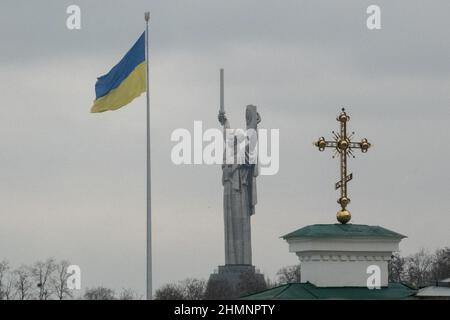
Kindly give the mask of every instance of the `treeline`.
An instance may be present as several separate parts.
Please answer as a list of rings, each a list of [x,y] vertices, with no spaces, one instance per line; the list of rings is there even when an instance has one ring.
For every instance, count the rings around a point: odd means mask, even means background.
[[[112,289],[100,286],[86,289],[83,294],[68,288],[68,276],[67,269],[70,264],[67,260],[57,261],[52,258],[43,261],[38,261],[31,265],[23,265],[17,268],[12,268],[6,260],[0,261],[0,300],[51,300],[60,299],[111,300],[132,300],[143,299],[142,295],[137,294],[133,289],[123,289],[118,292]],[[434,284],[439,281],[450,278],[450,248],[446,247],[430,253],[423,249],[416,253],[405,257],[399,254],[395,254],[389,263],[389,282],[400,282],[415,288],[419,288]],[[237,292],[231,292],[227,283],[216,283],[212,285],[201,279],[188,278],[182,281],[166,284],[155,291],[154,299],[165,300],[195,300],[236,298]],[[257,280],[252,274],[242,276],[239,290],[239,296],[252,293],[287,283],[301,282],[301,270],[300,265],[282,267],[277,273],[275,279],[266,278],[264,284]]]
[[[389,263],[389,282],[401,282],[415,288],[420,288],[425,286],[432,285],[439,281],[450,278],[450,248],[446,247],[447,248],[438,249],[431,254],[423,249],[416,253],[403,258],[400,254],[395,254]]]
[[[131,289],[123,289],[118,293],[111,289],[102,287],[88,288],[85,290],[83,295],[76,296],[77,290],[71,290],[68,286],[68,279],[70,275],[67,271],[70,264],[68,260],[57,261],[52,258],[42,261],[38,261],[31,265],[23,265],[15,269],[11,267],[7,260],[0,261],[0,300],[57,300],[74,299],[97,300],[132,300],[141,299],[143,298]]]
[[[414,288],[420,288],[426,286],[435,284],[436,282],[450,277],[450,248],[443,248],[430,253],[423,249],[414,254],[404,257],[399,254],[394,255],[388,265],[389,271],[389,282],[400,282]],[[189,278],[179,282],[167,284],[156,290],[154,299],[163,300],[192,300],[215,299],[230,299],[237,298],[235,294],[230,292],[226,283],[220,284],[215,284],[212,291],[206,280]],[[274,280],[266,278],[265,285],[257,284],[257,286],[251,277],[243,277],[241,280],[240,296],[256,292],[288,283],[296,283],[301,282],[301,270],[300,265],[282,267],[277,273]]]
[[[11,268],[7,260],[0,261],[0,300],[29,300],[34,299],[38,300],[59,299],[66,299],[72,297],[72,292],[68,288],[67,283],[67,279],[70,275],[66,273],[69,262],[65,260],[58,262],[53,259],[48,259],[45,261],[38,261],[31,266],[23,265],[15,269]]]

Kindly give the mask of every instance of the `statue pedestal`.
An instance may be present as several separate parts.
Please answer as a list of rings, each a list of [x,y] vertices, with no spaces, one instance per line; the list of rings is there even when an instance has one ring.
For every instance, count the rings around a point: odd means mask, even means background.
[[[282,237],[289,243],[289,252],[295,252],[300,259],[302,283],[309,282],[318,287],[367,287],[367,280],[373,271],[373,264],[380,269],[381,288],[388,286],[388,262],[394,252],[399,250],[399,243],[405,236],[378,226],[374,226],[350,224],[319,224],[304,227]]]
[[[235,264],[231,265],[218,266],[218,272],[211,274],[207,284],[206,295],[207,299],[233,299],[238,298],[243,295],[265,289],[266,287],[265,279],[263,274],[259,273],[253,265],[244,265]]]

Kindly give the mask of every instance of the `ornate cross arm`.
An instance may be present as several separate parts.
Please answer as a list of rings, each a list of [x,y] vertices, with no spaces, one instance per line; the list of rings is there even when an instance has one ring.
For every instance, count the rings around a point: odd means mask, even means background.
[[[314,144],[320,151],[324,151],[327,148],[331,148],[335,149],[333,156],[334,159],[338,154],[340,157],[340,180],[335,185],[335,189],[341,189],[341,195],[337,202],[341,205],[341,209],[337,214],[338,221],[344,224],[351,220],[351,216],[350,212],[346,210],[347,205],[351,202],[347,195],[347,184],[353,177],[352,173],[347,175],[347,156],[352,156],[354,159],[353,149],[359,149],[365,154],[371,146],[367,139],[363,139],[359,142],[353,142],[352,140],[354,132],[350,135],[347,134],[347,123],[350,119],[350,118],[342,107],[342,112],[338,115],[337,120],[340,124],[340,132],[338,133],[333,131],[334,141],[327,141],[324,137],[320,137]]]
[[[371,146],[371,145],[366,138],[364,138],[360,141],[362,142],[351,142],[349,146],[350,149],[362,149],[360,150],[364,153],[366,153]]]

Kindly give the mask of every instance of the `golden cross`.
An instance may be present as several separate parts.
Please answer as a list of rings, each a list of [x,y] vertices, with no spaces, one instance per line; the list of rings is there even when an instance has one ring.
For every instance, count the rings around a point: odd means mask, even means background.
[[[334,141],[328,141],[323,137],[321,137],[313,144],[318,147],[319,151],[323,151],[327,148],[335,148],[335,152],[333,158],[338,154],[340,155],[340,171],[341,179],[335,185],[335,189],[341,189],[341,195],[337,202],[341,205],[341,209],[337,214],[337,219],[340,223],[345,224],[350,221],[351,217],[350,212],[346,210],[347,204],[349,204],[350,200],[347,195],[347,184],[352,178],[352,172],[347,176],[347,156],[352,156],[354,159],[353,149],[359,149],[365,154],[371,146],[367,139],[363,139],[359,142],[351,142],[354,132],[349,137],[347,134],[347,123],[350,119],[350,118],[342,107],[342,112],[338,115],[337,120],[340,124],[340,132],[338,133],[333,131]]]

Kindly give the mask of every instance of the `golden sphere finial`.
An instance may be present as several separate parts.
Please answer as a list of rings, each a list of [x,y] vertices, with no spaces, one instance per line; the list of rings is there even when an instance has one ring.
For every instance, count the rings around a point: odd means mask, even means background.
[[[344,224],[348,223],[351,219],[351,213],[349,211],[345,210],[341,210],[339,211],[338,211],[336,216],[338,221],[342,224]]]

